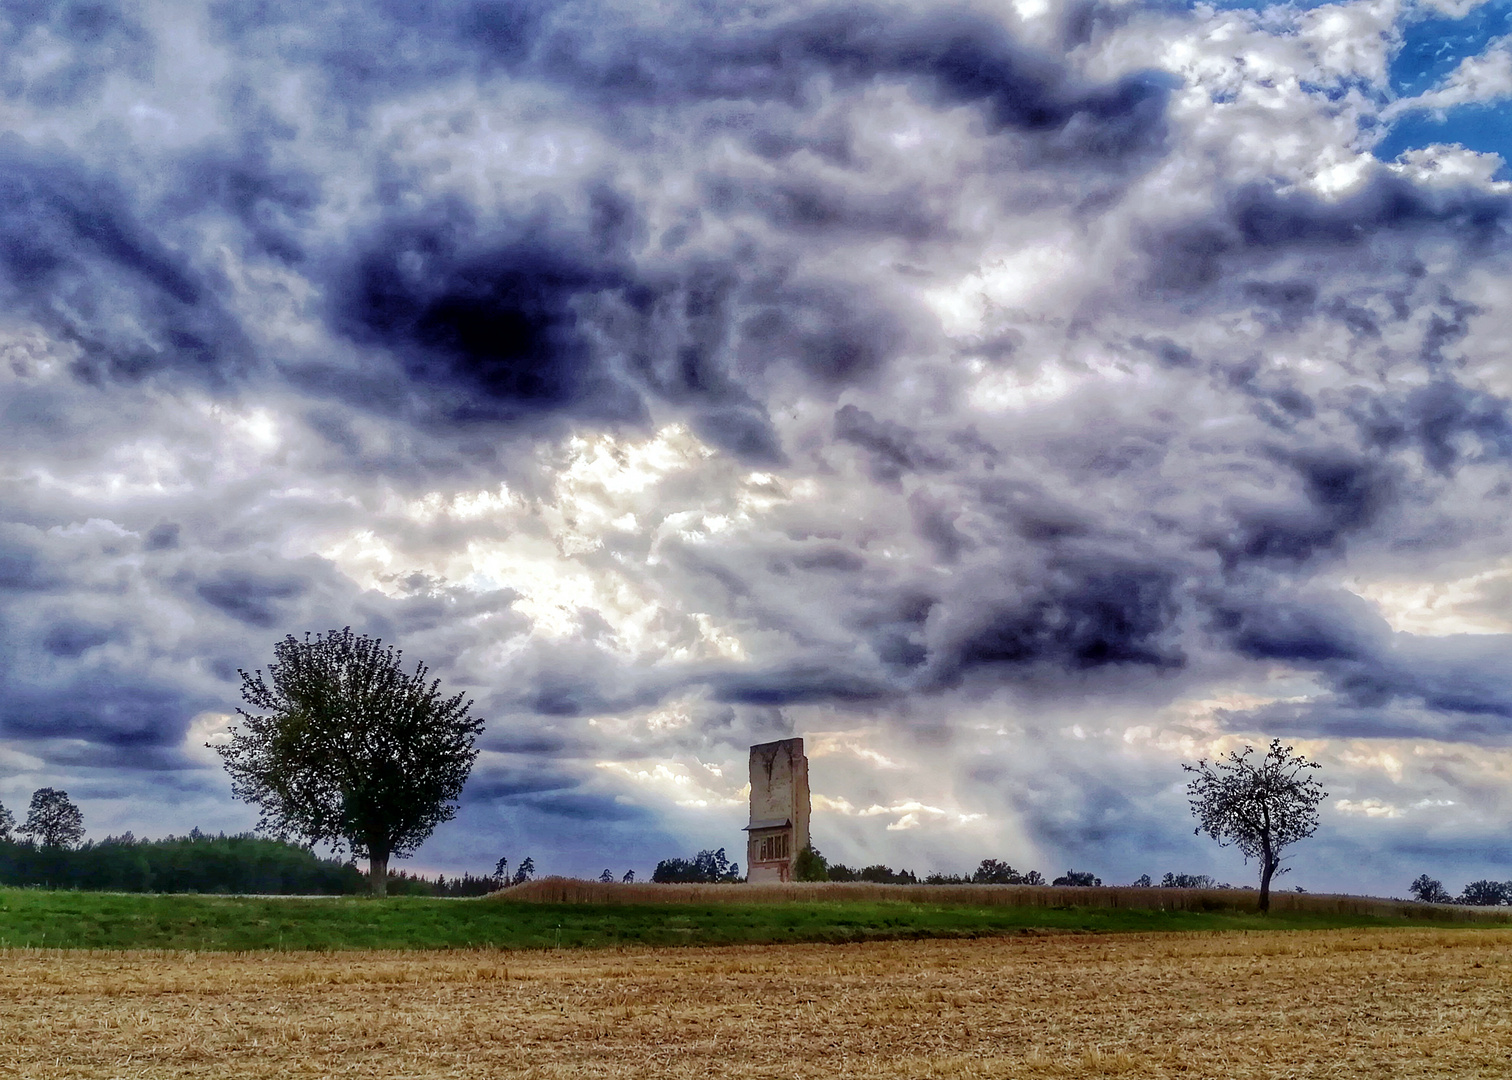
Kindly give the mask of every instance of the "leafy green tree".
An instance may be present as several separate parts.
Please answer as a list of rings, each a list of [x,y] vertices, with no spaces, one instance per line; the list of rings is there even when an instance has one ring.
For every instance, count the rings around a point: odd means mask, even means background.
[[[802,848],[795,859],[793,869],[795,880],[809,882],[821,882],[830,880],[828,860],[815,848],[810,845]]]
[[[895,871],[884,864],[872,864],[858,870],[838,864],[831,864],[831,881],[857,881],[884,884],[917,884],[917,878],[913,872],[906,869]]]
[[[1309,772],[1321,767],[1274,739],[1257,762],[1250,760],[1255,747],[1233,752],[1212,765],[1205,760],[1182,768],[1197,775],[1187,788],[1192,811],[1200,823],[1195,833],[1205,832],[1222,846],[1235,845],[1246,859],[1255,858],[1261,863],[1259,910],[1269,912],[1272,876],[1285,871],[1281,866],[1283,849],[1314,834],[1319,824],[1318,806],[1327,794]]]
[[[661,860],[653,872],[652,881],[656,883],[734,883],[740,881],[739,866],[729,861],[724,848],[700,851],[694,859],[674,858]]]
[[[1005,884],[1016,885],[1025,883],[1025,877],[1009,864],[997,859],[989,858],[981,861],[978,867],[973,873],[971,879],[973,884]]]
[[[1160,888],[1208,889],[1221,887],[1210,875],[1179,873],[1175,874],[1167,872],[1160,883]]]
[[[14,814],[0,803],[0,841],[10,841],[16,824]]]
[[[1512,902],[1512,889],[1509,884],[1487,879],[1483,879],[1466,884],[1458,903],[1477,906],[1498,906]]]
[[[1102,885],[1101,879],[1091,872],[1068,870],[1066,874],[1057,878],[1052,882],[1052,886],[1065,887],[1093,887]]]
[[[281,837],[297,836],[311,843],[326,843],[369,860],[372,894],[386,896],[389,858],[409,855],[440,824],[455,815],[455,804],[478,753],[473,744],[484,723],[468,714],[473,703],[460,694],[444,698],[422,662],[408,675],[401,668],[402,652],[349,628],[299,640],[290,634],[277,644],[266,674],[241,672],[244,708],[228,743],[214,747],[232,778],[234,795],[261,807],[259,827]]]
[[[1453,898],[1445,889],[1441,881],[1431,878],[1426,874],[1422,874],[1410,884],[1409,890],[1415,899],[1423,903],[1445,904],[1453,902]]]
[[[82,812],[69,798],[66,792],[48,787],[36,790],[32,796],[25,824],[18,830],[21,835],[29,837],[45,848],[67,848],[81,840],[84,833]]]

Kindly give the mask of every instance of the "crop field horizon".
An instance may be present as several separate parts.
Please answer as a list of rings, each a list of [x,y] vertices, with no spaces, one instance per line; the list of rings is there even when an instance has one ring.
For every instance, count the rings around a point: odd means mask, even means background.
[[[1071,908],[1140,911],[1258,913],[1259,891],[1241,887],[1187,888],[978,884],[887,884],[863,882],[791,882],[779,884],[670,884],[605,882],[559,877],[548,877],[500,889],[491,898],[542,903],[625,905],[666,904],[759,904],[889,902],[945,907]],[[1273,915],[1317,915],[1485,924],[1512,923],[1512,912],[1500,908],[1453,904],[1427,904],[1412,900],[1357,895],[1276,891],[1270,896]]]
[[[262,1078],[317,1076],[558,1080],[600,1077],[995,1080],[1061,1077],[1222,1078],[1376,1076],[1454,1080],[1512,1073],[1512,930],[1458,928],[996,937],[989,939],[665,949],[295,953],[9,949],[0,958],[0,1063],[18,1080],[116,1080],[131,1077]]]
[[[1255,912],[1253,894],[1166,890],[1159,908],[1119,890],[1045,890],[1016,895],[1010,887],[927,887],[921,891],[887,886],[763,889],[734,886],[629,886],[610,895],[584,884],[556,880],[477,899],[225,896],[0,889],[0,946],[87,949],[171,948],[197,951],[493,948],[510,949],[601,948],[863,941],[1077,932],[1130,933],[1428,926],[1509,925],[1510,913],[1491,909],[1448,908],[1346,897],[1290,896],[1268,916]]]

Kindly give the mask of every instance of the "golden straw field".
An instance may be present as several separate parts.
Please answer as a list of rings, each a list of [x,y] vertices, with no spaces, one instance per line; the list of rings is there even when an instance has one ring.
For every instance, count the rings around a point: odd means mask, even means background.
[[[1484,1077],[1512,1075],[1512,930],[1390,930],[1157,935],[1028,935],[993,939],[639,951],[362,953],[159,953],[8,950],[0,960],[0,1075],[25,1078],[232,1077],[785,1077],[950,1078],[1005,1077]]]

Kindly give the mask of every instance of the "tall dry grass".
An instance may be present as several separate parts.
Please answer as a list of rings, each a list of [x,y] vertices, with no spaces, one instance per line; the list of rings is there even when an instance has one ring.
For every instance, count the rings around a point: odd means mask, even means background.
[[[628,904],[669,904],[827,902],[897,902],[954,906],[1051,908],[1068,906],[1138,910],[1257,912],[1258,892],[1241,889],[1196,889],[982,885],[892,885],[865,883],[795,883],[772,885],[623,884],[551,877],[510,887],[490,895],[498,898],[543,903]],[[1424,919],[1493,925],[1512,924],[1512,912],[1455,905],[1432,905],[1400,900],[1344,895],[1274,892],[1271,898],[1274,912]]]

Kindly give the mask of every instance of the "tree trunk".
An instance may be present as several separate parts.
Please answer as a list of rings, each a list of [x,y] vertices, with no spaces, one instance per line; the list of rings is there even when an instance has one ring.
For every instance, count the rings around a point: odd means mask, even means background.
[[[1259,901],[1259,909],[1261,913],[1268,913],[1270,908],[1270,887],[1272,878],[1276,869],[1276,861],[1269,858],[1263,859]]]
[[[1270,883],[1279,863],[1279,855],[1272,843],[1271,821],[1268,807],[1263,807],[1263,828],[1261,834],[1261,855],[1262,869],[1259,908],[1260,914],[1268,914],[1270,907]]]
[[[386,851],[381,853],[375,849],[370,848],[370,885],[371,895],[381,898],[387,896],[387,883],[389,855]]]

